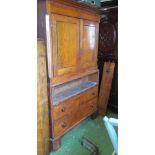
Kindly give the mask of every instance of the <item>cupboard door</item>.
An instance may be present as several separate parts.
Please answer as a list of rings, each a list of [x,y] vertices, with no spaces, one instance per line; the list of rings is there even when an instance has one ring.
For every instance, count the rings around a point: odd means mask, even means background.
[[[96,63],[97,61],[98,44],[98,23],[84,20],[80,20],[80,51],[80,64],[82,69],[87,69],[98,66],[97,65]]]
[[[72,73],[75,73],[77,69],[78,60],[79,42],[79,20],[75,18],[67,17],[68,16],[54,15],[53,13],[52,18],[52,40],[53,58],[53,74],[54,78],[60,76]]]

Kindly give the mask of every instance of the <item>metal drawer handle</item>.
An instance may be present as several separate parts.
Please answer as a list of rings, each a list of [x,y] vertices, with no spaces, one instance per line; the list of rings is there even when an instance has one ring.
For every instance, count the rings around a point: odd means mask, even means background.
[[[64,128],[68,125],[64,122],[62,122],[61,127]]]
[[[64,107],[60,110],[63,112],[65,112],[65,108]]]

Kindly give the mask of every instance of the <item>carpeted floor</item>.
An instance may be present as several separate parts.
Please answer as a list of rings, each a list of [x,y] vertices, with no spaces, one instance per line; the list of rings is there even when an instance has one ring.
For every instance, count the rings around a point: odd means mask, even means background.
[[[113,151],[113,148],[110,140],[109,139],[107,132],[103,123],[102,118],[103,117],[99,116],[94,120],[92,120],[89,118],[83,121],[78,125],[63,136],[61,140],[62,143],[60,148],[56,151],[55,152],[51,152],[50,155],[90,155],[90,152],[83,147],[81,146],[80,141],[82,136],[84,136],[91,140],[99,149],[99,155],[111,155]],[[109,117],[118,118],[117,115],[109,111],[108,110],[107,116]]]

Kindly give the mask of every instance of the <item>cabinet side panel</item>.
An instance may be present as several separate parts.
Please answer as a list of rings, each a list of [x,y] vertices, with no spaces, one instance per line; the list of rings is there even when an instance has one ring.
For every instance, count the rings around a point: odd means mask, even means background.
[[[46,61],[45,46],[43,41],[38,41],[37,44],[37,155],[48,155],[50,147],[49,131],[49,117],[48,104],[47,87],[47,76],[46,65]]]
[[[58,68],[62,68],[75,66],[77,62],[76,57],[77,49],[77,45],[76,28],[77,30],[76,25],[75,23],[58,22],[57,25],[57,32],[58,48],[58,60],[57,58],[58,64]]]

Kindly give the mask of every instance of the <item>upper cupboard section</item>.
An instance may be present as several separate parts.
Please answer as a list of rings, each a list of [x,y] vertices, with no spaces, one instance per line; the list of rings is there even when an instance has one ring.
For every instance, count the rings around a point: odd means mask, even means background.
[[[98,23],[72,17],[64,16],[63,15],[51,14],[51,38],[51,48],[52,64],[51,65],[53,76],[52,82],[58,82],[71,77],[88,70],[96,67],[97,55],[98,45],[97,47],[98,41]]]

